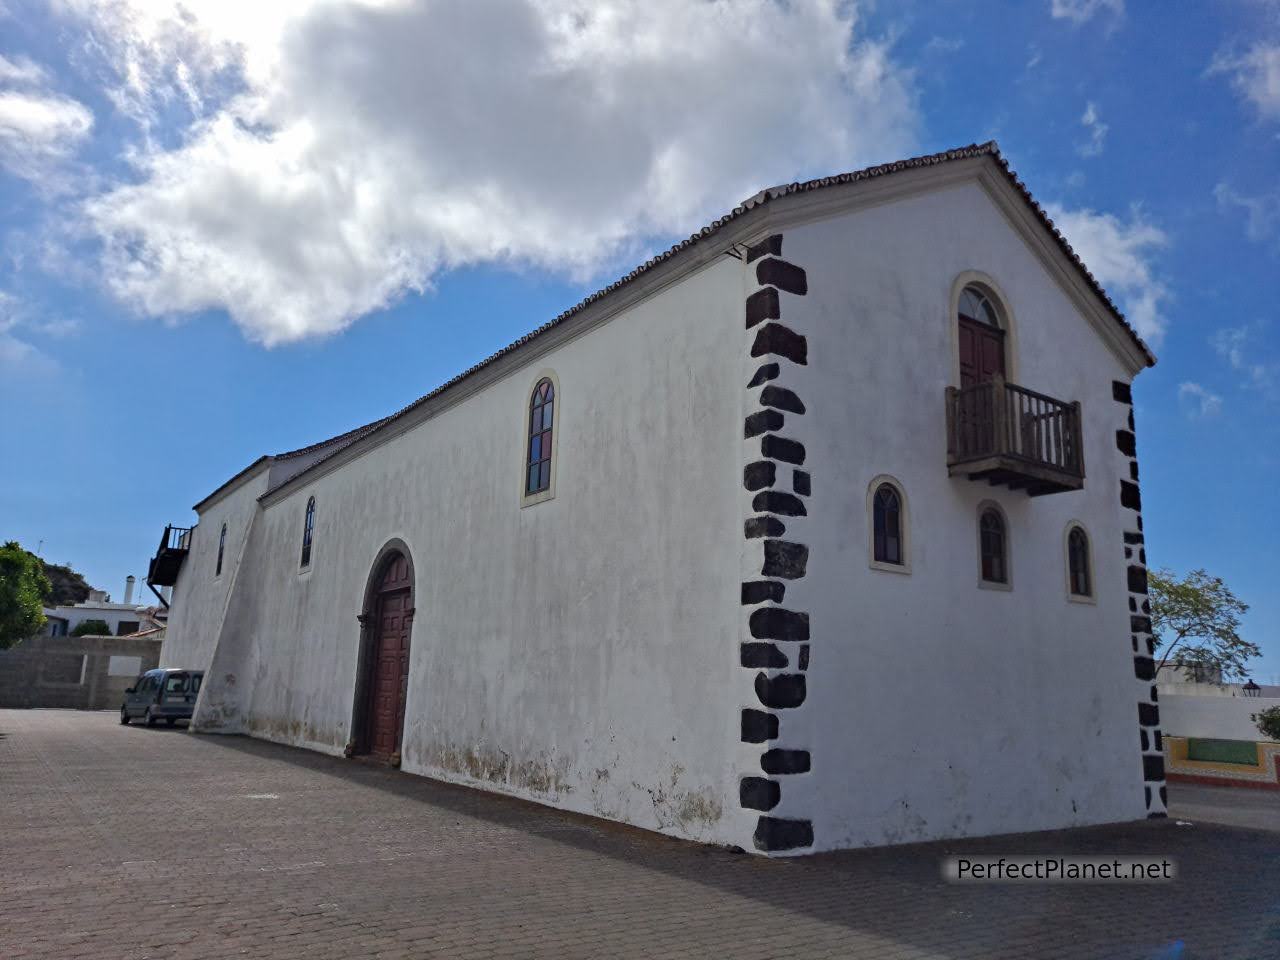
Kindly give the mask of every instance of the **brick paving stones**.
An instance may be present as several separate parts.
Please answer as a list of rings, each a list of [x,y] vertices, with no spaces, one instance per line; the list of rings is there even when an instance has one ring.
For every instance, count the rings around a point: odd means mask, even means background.
[[[674,841],[649,833],[387,770],[247,739],[194,736],[179,730],[119,726],[113,713],[0,710],[0,959],[48,958],[459,958],[679,958],[753,960],[816,958],[1065,958],[1167,960],[1280,958],[1280,833],[1205,823],[1180,828],[1173,820],[772,860]],[[1172,856],[1181,878],[1167,885],[948,885],[940,879],[940,859],[952,853]]]

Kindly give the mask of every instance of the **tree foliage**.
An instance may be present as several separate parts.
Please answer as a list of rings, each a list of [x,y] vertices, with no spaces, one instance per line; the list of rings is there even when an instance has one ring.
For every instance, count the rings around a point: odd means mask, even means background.
[[[46,605],[52,607],[63,605],[71,606],[87,600],[91,588],[82,575],[66,565],[52,564],[42,561],[44,572],[51,584],[53,590],[45,600]]]
[[[111,632],[107,622],[100,619],[88,619],[79,623],[71,632],[71,636],[77,637],[86,636],[108,636]]]
[[[1269,740],[1280,741],[1280,706],[1274,706],[1263,710],[1253,716],[1259,731]]]
[[[1148,573],[1148,579],[1152,626],[1157,640],[1157,652],[1162,656],[1155,672],[1167,665],[1186,667],[1199,665],[1208,671],[1219,672],[1225,680],[1243,678],[1247,660],[1261,655],[1259,647],[1239,636],[1240,616],[1250,608],[1236,596],[1221,578],[1212,576],[1202,569],[1196,569],[1180,578],[1171,571],[1162,569]]]
[[[22,640],[35,635],[47,622],[42,609],[45,599],[52,589],[38,557],[22,548],[15,540],[0,546],[0,649],[7,649]]]

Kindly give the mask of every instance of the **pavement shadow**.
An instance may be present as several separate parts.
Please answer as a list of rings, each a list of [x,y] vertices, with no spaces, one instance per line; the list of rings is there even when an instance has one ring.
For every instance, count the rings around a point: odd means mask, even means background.
[[[833,924],[894,944],[908,944],[937,958],[1077,956],[1101,960],[1144,960],[1280,956],[1280,834],[1203,824],[1184,829],[1167,820],[846,851],[783,859],[770,859],[667,837],[638,828],[387,768],[249,738],[210,735],[199,738],[223,749],[296,766],[464,816],[488,821],[521,833],[717,889],[728,895]],[[1179,880],[1164,884],[956,884],[943,881],[940,864],[948,856],[1168,856],[1178,864]]]

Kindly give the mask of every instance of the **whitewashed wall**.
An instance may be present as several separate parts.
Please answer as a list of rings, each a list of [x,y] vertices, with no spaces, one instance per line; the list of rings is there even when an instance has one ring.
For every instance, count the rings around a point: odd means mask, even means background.
[[[1166,736],[1261,741],[1265,740],[1251,716],[1269,708],[1280,706],[1280,699],[1257,697],[1203,696],[1192,694],[1168,694],[1162,689],[1160,699],[1162,728]]]
[[[197,526],[192,532],[188,556],[184,560],[172,593],[166,638],[161,655],[161,666],[209,669],[224,621],[224,613],[243,557],[250,532],[258,513],[257,498],[266,490],[267,470],[265,464],[202,509]],[[221,526],[225,522],[227,526],[222,571],[218,576],[216,559]]]
[[[339,752],[350,737],[361,603],[373,560],[387,540],[401,538],[411,550],[417,589],[402,766],[407,770],[483,786],[688,837],[729,843],[742,840],[732,753],[740,722],[727,689],[735,672],[741,518],[733,493],[740,481],[741,382],[731,356],[742,333],[742,264],[723,257],[706,269],[333,472],[314,478],[263,510],[254,528],[197,722],[331,752]],[[528,395],[545,370],[559,380],[556,496],[545,503],[520,507]],[[298,570],[304,504],[316,497],[315,539],[310,569]],[[192,569],[202,569],[218,517],[204,515]],[[217,606],[211,593],[199,609]]]
[[[818,849],[1039,829],[1139,818],[1145,814],[1136,707],[1138,694],[1129,639],[1112,380],[1128,380],[1124,369],[980,187],[974,183],[786,231],[782,256],[807,271],[808,296],[781,295],[784,323],[807,336],[810,361],[795,380],[809,413],[789,419],[784,433],[806,444],[811,482],[808,576],[787,586],[786,606],[811,613],[812,648],[806,704],[783,720],[789,747],[810,749],[813,772],[787,777],[775,817],[811,817]],[[943,388],[953,383],[952,285],[959,273],[974,270],[989,274],[1002,287],[1017,323],[1013,378],[1029,388],[1083,404],[1087,481],[1083,491],[1037,497],[947,475]],[[895,476],[906,489],[910,524],[910,574],[868,568],[867,486],[879,473]],[[1008,518],[1012,588],[1009,592],[979,588],[978,504],[987,499],[1001,504]],[[1082,521],[1092,539],[1097,603],[1068,601],[1064,532],[1071,520]]]

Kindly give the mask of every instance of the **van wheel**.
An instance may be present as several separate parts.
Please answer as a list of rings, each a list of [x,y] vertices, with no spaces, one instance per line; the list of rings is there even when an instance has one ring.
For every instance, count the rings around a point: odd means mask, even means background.
[[[153,727],[156,723],[156,718],[153,714],[152,710],[149,706],[145,715],[145,722],[147,727]]]
[[[130,719],[126,709],[122,706],[120,713],[120,723],[123,725],[127,725],[130,723]]]
[[[175,727],[177,718],[171,718],[166,718],[166,724],[170,727]]]

